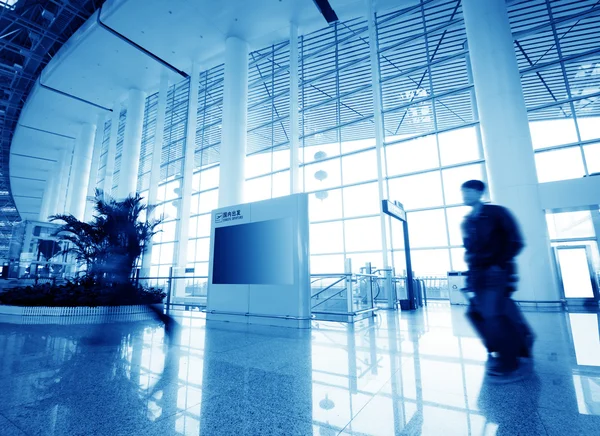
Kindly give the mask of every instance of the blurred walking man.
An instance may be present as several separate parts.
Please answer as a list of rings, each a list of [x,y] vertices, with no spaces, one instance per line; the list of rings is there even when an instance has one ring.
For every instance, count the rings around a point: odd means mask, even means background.
[[[482,203],[482,197],[486,188],[484,182],[477,180],[469,180],[462,185],[462,192],[465,205],[472,206],[472,210],[466,217],[462,224],[462,233],[466,251],[465,260],[469,269],[467,280],[467,290],[475,293],[467,312],[467,316],[479,334],[490,354],[487,370],[487,374],[492,380],[500,382],[509,382],[521,379],[523,374],[519,371],[520,357],[530,357],[532,344],[534,336],[518,308],[510,296],[516,289],[517,276],[515,258],[524,247],[523,239],[516,220],[508,210],[502,206]]]

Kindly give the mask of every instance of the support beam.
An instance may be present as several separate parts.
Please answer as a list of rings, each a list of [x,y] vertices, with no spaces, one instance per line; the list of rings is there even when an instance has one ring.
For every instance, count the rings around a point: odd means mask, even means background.
[[[462,4],[469,47],[474,86],[477,98],[491,198],[496,202],[507,207],[513,212],[520,224],[525,238],[526,247],[518,259],[521,282],[515,298],[519,300],[548,301],[559,301],[559,295],[556,272],[551,258],[549,238],[544,213],[541,204],[532,143],[527,113],[505,0],[463,0]]]
[[[223,106],[222,140],[220,152],[221,156],[219,192],[219,208],[244,203],[245,164],[247,131],[248,70],[248,43],[236,37],[229,37],[226,42],[225,59],[225,72]]]
[[[105,117],[102,115],[98,115],[96,126],[97,126],[94,141],[93,151],[89,177],[84,216],[84,221],[88,222],[92,219],[94,208],[94,204],[88,200],[94,196],[97,184],[98,172],[100,161],[104,132]]]
[[[379,205],[386,199],[386,189],[384,165],[384,137],[383,122],[380,75],[380,69],[378,51],[377,33],[373,0],[365,0],[366,4],[369,38],[372,89],[374,105],[375,138],[376,142],[378,185],[378,189]],[[381,242],[383,258],[383,268],[387,270],[390,267],[388,247],[387,228],[387,220],[383,210],[380,210]],[[392,309],[395,307],[394,294],[391,288],[386,290],[388,297],[388,307]]]
[[[86,201],[91,169],[95,135],[96,135],[96,125],[88,124],[84,124],[81,129],[78,139],[75,146],[75,150],[71,175],[71,183],[72,193],[69,210],[71,214],[80,220],[84,219]]]

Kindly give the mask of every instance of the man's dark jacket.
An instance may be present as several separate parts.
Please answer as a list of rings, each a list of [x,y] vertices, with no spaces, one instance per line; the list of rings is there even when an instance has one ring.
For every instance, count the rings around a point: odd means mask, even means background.
[[[483,204],[477,216],[467,215],[462,224],[463,239],[466,252],[465,259],[469,268],[469,275],[479,275],[478,272],[486,271],[493,266],[499,267],[506,272],[509,277],[509,281],[516,281],[516,270],[514,259],[524,247],[523,237],[515,219],[508,209],[499,205]],[[476,278],[471,276],[471,286],[480,287],[472,280]]]

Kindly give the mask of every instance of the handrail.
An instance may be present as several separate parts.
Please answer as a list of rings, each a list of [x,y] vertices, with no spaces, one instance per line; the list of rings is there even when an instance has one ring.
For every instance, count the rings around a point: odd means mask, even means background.
[[[287,315],[275,315],[261,314],[246,312],[234,312],[213,310],[203,309],[202,311],[203,313],[220,315],[228,315],[241,316],[252,317],[275,318],[281,319],[304,320],[312,320],[312,316],[308,317],[303,317]]]
[[[312,311],[313,314],[322,314],[333,315],[354,316],[359,315],[365,313],[377,311],[380,309],[377,307],[372,307],[374,308],[363,309],[358,311],[350,312],[346,312],[324,311]]]
[[[162,279],[166,280],[171,279],[197,279],[195,278],[207,279],[210,277],[206,276],[173,276],[171,277],[167,276],[163,277],[159,276],[160,277],[140,277],[136,279],[143,280],[157,280]]]
[[[330,278],[329,277],[351,276],[353,274],[351,273],[334,273],[332,274],[311,274],[311,277]]]
[[[328,301],[334,297],[335,297],[339,295],[345,291],[347,291],[347,289],[345,288],[340,291],[321,301],[317,304],[316,305],[311,307],[311,310]]]
[[[342,281],[345,280],[345,276],[344,278],[341,278],[335,282],[325,288],[313,295],[311,295],[311,299],[318,296],[322,293],[331,288]]]

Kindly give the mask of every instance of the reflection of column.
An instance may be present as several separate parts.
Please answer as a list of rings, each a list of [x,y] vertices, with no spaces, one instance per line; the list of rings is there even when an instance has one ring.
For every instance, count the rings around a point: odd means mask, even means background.
[[[377,35],[376,30],[375,15],[373,7],[373,0],[365,0],[367,7],[367,16],[369,35],[370,57],[371,68],[372,90],[374,102],[374,116],[378,179],[378,189],[379,203],[381,204],[385,197],[384,163],[383,159],[384,147],[384,138],[380,80],[380,70],[378,53],[377,48]],[[388,248],[388,242],[386,220],[386,215],[380,209],[380,216],[381,238],[383,257],[383,268],[386,269],[390,267]],[[387,289],[388,302],[389,308],[394,308],[393,293],[391,289]]]
[[[550,255],[550,247],[544,214],[540,203],[534,155],[524,99],[505,0],[464,0],[463,10],[469,46],[473,78],[477,99],[481,126],[483,134],[486,165],[490,182],[490,194],[495,201],[510,208],[519,221],[526,239],[526,248],[519,257],[521,283],[516,299],[557,301],[559,297],[556,276]]]
[[[113,185],[113,175],[115,168],[116,150],[119,124],[121,108],[121,104],[115,104],[112,113],[110,134],[107,151],[104,181],[102,188],[105,193],[111,194]]]
[[[298,25],[292,22],[290,25],[290,128],[289,126],[290,134],[290,193],[293,194],[301,192],[299,180],[300,173],[299,160],[299,118],[298,95],[299,82],[298,67]]]
[[[99,115],[96,124],[96,132],[94,142],[92,158],[86,198],[84,217],[84,221],[88,222],[92,219],[94,204],[87,200],[87,198],[94,196],[95,192],[98,174],[98,170],[100,162],[100,157],[102,149],[102,144],[103,140],[105,119],[104,115]]]
[[[195,146],[197,119],[199,80],[199,66],[195,62],[192,67],[192,74],[190,80],[188,107],[187,129],[184,153],[184,166],[181,193],[181,203],[177,238],[178,242],[178,249],[174,263],[180,270],[174,274],[178,276],[182,274],[188,262],[187,255],[189,232],[190,213],[192,194],[192,181],[195,159]],[[175,295],[181,295],[181,291],[178,286],[184,286],[185,282],[179,281],[183,283],[176,287]]]
[[[404,401],[399,399],[404,397],[402,389],[402,380],[403,372],[399,370],[402,366],[402,357],[401,350],[398,350],[398,344],[401,344],[401,338],[398,337],[398,317],[395,312],[387,312],[388,341],[390,364],[390,371],[392,375],[390,382],[391,384],[391,392],[393,400],[393,405],[394,427],[398,432],[404,429],[406,422],[404,406]]]
[[[233,37],[229,37],[226,42],[222,132],[220,155],[219,207],[225,207],[242,203],[244,199],[245,165],[247,129],[248,70],[248,44],[243,40]]]
[[[80,220],[84,220],[84,215],[89,183],[96,126],[90,124],[86,124],[82,126],[76,142],[73,164],[73,168],[71,172],[72,190],[72,194],[70,204],[70,213]]]
[[[121,160],[121,168],[116,197],[122,199],[135,194],[137,190],[137,185],[141,145],[144,115],[145,99],[145,93],[136,89],[130,89],[127,104],[127,118],[124,133],[124,138],[122,155]]]
[[[167,101],[168,88],[169,84],[167,75],[165,73],[161,78],[158,97],[157,108],[156,128],[153,147],[151,168],[147,204],[151,207],[155,205],[157,200],[158,185],[160,181],[160,169],[163,140]],[[143,256],[142,265],[142,277],[148,277],[150,273],[152,253],[152,243],[151,241]]]

